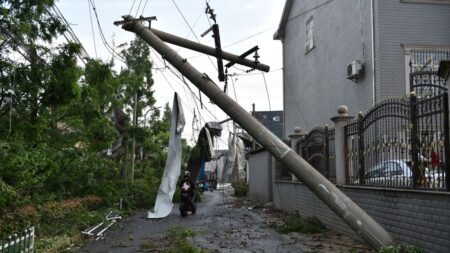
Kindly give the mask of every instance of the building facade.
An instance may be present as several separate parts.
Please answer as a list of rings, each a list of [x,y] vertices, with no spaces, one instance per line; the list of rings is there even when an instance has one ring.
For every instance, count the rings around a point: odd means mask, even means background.
[[[440,60],[450,58],[450,1],[446,0],[344,0],[340,1],[326,0],[308,0],[302,1],[286,0],[279,28],[273,37],[283,43],[284,83],[283,87],[284,109],[284,134],[288,135],[293,132],[294,127],[298,126],[306,132],[317,126],[331,123],[329,119],[339,105],[348,105],[350,115],[354,115],[360,111],[364,111],[386,97],[406,96],[410,90],[410,72],[429,70],[436,71]]]

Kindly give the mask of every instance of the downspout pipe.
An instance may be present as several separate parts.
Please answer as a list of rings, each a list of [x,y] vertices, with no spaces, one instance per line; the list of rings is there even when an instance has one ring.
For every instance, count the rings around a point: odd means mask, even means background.
[[[143,24],[139,22],[125,22],[122,28],[128,31],[135,33],[143,39],[204,93],[236,122],[251,135],[277,159],[281,162],[296,176],[320,199],[359,235],[375,249],[379,249],[385,246],[392,245],[394,241],[390,234],[370,216],[365,212],[333,184],[297,154],[293,150],[266,128],[243,108],[229,97],[206,75],[201,73],[188,62],[167,45]],[[127,17],[128,21],[133,17]]]
[[[372,0],[370,1],[371,7],[371,51],[372,59],[371,63],[372,67],[372,98],[373,102],[372,106],[376,104],[376,68],[375,63],[376,65],[375,46],[375,10],[374,1],[376,0]]]

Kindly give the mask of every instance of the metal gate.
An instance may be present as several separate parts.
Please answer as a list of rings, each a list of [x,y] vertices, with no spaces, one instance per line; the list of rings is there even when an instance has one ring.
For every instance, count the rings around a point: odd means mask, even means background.
[[[353,184],[392,187],[414,188],[444,190],[448,190],[450,184],[449,171],[449,151],[448,96],[445,90],[441,93],[433,96],[417,97],[413,92],[409,98],[400,98],[385,100],[377,105],[365,114],[361,114],[347,125],[345,129],[346,135],[347,161],[347,184]]]
[[[324,127],[320,127],[314,128],[311,132],[306,134],[303,139],[299,141],[297,149],[299,154],[310,164],[323,175],[331,181],[335,183],[335,166],[331,166],[332,162],[334,165],[334,129],[330,129],[326,126]],[[330,145],[331,143],[333,147],[331,149]]]

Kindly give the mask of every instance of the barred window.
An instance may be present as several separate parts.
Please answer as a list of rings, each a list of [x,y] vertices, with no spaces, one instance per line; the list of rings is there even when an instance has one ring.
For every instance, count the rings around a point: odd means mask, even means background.
[[[313,49],[314,47],[314,22],[313,17],[310,17],[306,23],[306,28],[305,47],[305,52],[307,53]]]

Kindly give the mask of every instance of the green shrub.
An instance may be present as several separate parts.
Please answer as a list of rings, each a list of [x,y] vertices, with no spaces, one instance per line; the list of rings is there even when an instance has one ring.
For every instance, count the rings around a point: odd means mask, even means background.
[[[425,252],[421,249],[415,246],[407,245],[399,244],[401,245],[393,245],[385,247],[378,251],[380,253],[421,253]]]
[[[234,196],[239,197],[243,197],[247,196],[249,189],[249,188],[248,184],[241,182],[239,183],[233,183],[232,186],[234,189]]]
[[[13,207],[16,205],[17,201],[19,195],[17,193],[14,188],[7,184],[2,180],[0,178],[0,214],[4,213],[6,211],[6,207]]]
[[[296,216],[291,217],[287,220],[283,226],[281,226],[277,227],[277,230],[281,233],[285,233],[296,232],[306,234],[310,234],[319,233],[325,231],[326,227],[318,218],[314,216],[310,217],[304,218],[298,215],[294,215]]]

